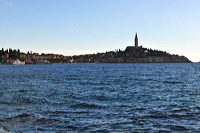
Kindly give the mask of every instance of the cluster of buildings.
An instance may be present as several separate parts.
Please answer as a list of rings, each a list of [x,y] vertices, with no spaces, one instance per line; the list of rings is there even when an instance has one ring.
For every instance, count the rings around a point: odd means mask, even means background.
[[[174,55],[172,55],[164,51],[154,50],[146,48],[141,47],[143,46],[138,46],[138,38],[137,33],[136,33],[134,41],[135,46],[127,46],[125,50],[123,51],[119,49],[119,50],[102,53],[73,56],[66,56],[55,54],[41,54],[33,53],[33,54],[28,52],[27,54],[23,53],[22,53],[18,50],[12,50],[10,49],[5,51],[3,50],[0,51],[0,60],[2,63],[9,64],[13,64],[13,63],[16,59],[27,64],[36,64],[57,63],[184,63],[191,62],[189,59],[184,56]]]
[[[17,60],[19,60],[21,62],[25,62],[27,64],[41,64],[58,63],[63,63],[68,61],[68,57],[62,55],[54,54],[41,54],[41,55],[37,53],[33,53],[33,54],[28,52],[27,54],[23,53],[17,53],[16,56],[9,56],[12,54],[8,53],[1,54],[0,62],[3,64],[12,64]]]

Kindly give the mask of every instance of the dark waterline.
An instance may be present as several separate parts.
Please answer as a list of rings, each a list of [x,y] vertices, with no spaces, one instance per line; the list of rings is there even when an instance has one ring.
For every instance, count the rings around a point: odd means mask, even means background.
[[[76,64],[54,65],[0,65],[0,127],[12,132],[200,132],[200,64],[196,63],[187,63],[161,64]]]

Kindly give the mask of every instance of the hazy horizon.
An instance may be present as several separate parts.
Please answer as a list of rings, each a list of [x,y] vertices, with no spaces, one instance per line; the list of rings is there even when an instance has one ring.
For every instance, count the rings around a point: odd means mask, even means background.
[[[2,19],[0,23],[0,46],[5,49],[10,48],[15,49],[19,49],[24,52],[31,51],[41,53],[51,53],[67,55],[91,54],[99,52],[114,51],[112,50],[119,49],[123,50],[128,46],[134,46],[133,40],[136,32],[138,32],[139,44],[146,48],[150,48],[165,51],[171,54],[183,55],[194,62],[200,61],[199,48],[200,50],[199,40],[200,28],[199,30],[200,17],[199,0],[166,0],[162,1],[156,0],[103,0],[77,0],[71,1],[61,0],[57,1],[51,0],[45,0],[41,1],[37,0],[33,1],[18,0],[0,0],[0,11],[2,15]]]

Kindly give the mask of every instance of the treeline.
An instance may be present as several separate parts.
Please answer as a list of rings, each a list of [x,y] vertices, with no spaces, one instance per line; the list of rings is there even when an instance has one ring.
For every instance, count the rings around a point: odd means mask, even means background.
[[[9,54],[9,58],[16,58],[14,59],[20,58],[20,50],[18,49],[11,49],[11,48],[4,50],[3,47],[0,51],[0,55],[1,57],[7,54]]]
[[[172,55],[166,52],[167,51],[154,50],[150,48],[151,49],[145,49],[146,51],[146,56],[157,56],[155,57],[160,56],[160,57],[163,56],[168,56]]]

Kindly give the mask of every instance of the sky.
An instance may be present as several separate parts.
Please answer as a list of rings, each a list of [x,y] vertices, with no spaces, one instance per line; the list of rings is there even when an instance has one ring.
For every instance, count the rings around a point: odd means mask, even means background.
[[[200,60],[200,8],[200,0],[0,0],[0,47],[5,49],[10,48],[15,49],[19,49],[24,52],[31,51],[39,53],[51,53],[67,55],[92,54],[100,52],[113,51],[117,49],[125,50],[126,47],[134,45],[133,41],[136,31],[138,34],[139,44],[146,48],[150,48],[165,51],[169,53],[183,55],[195,62]]]

